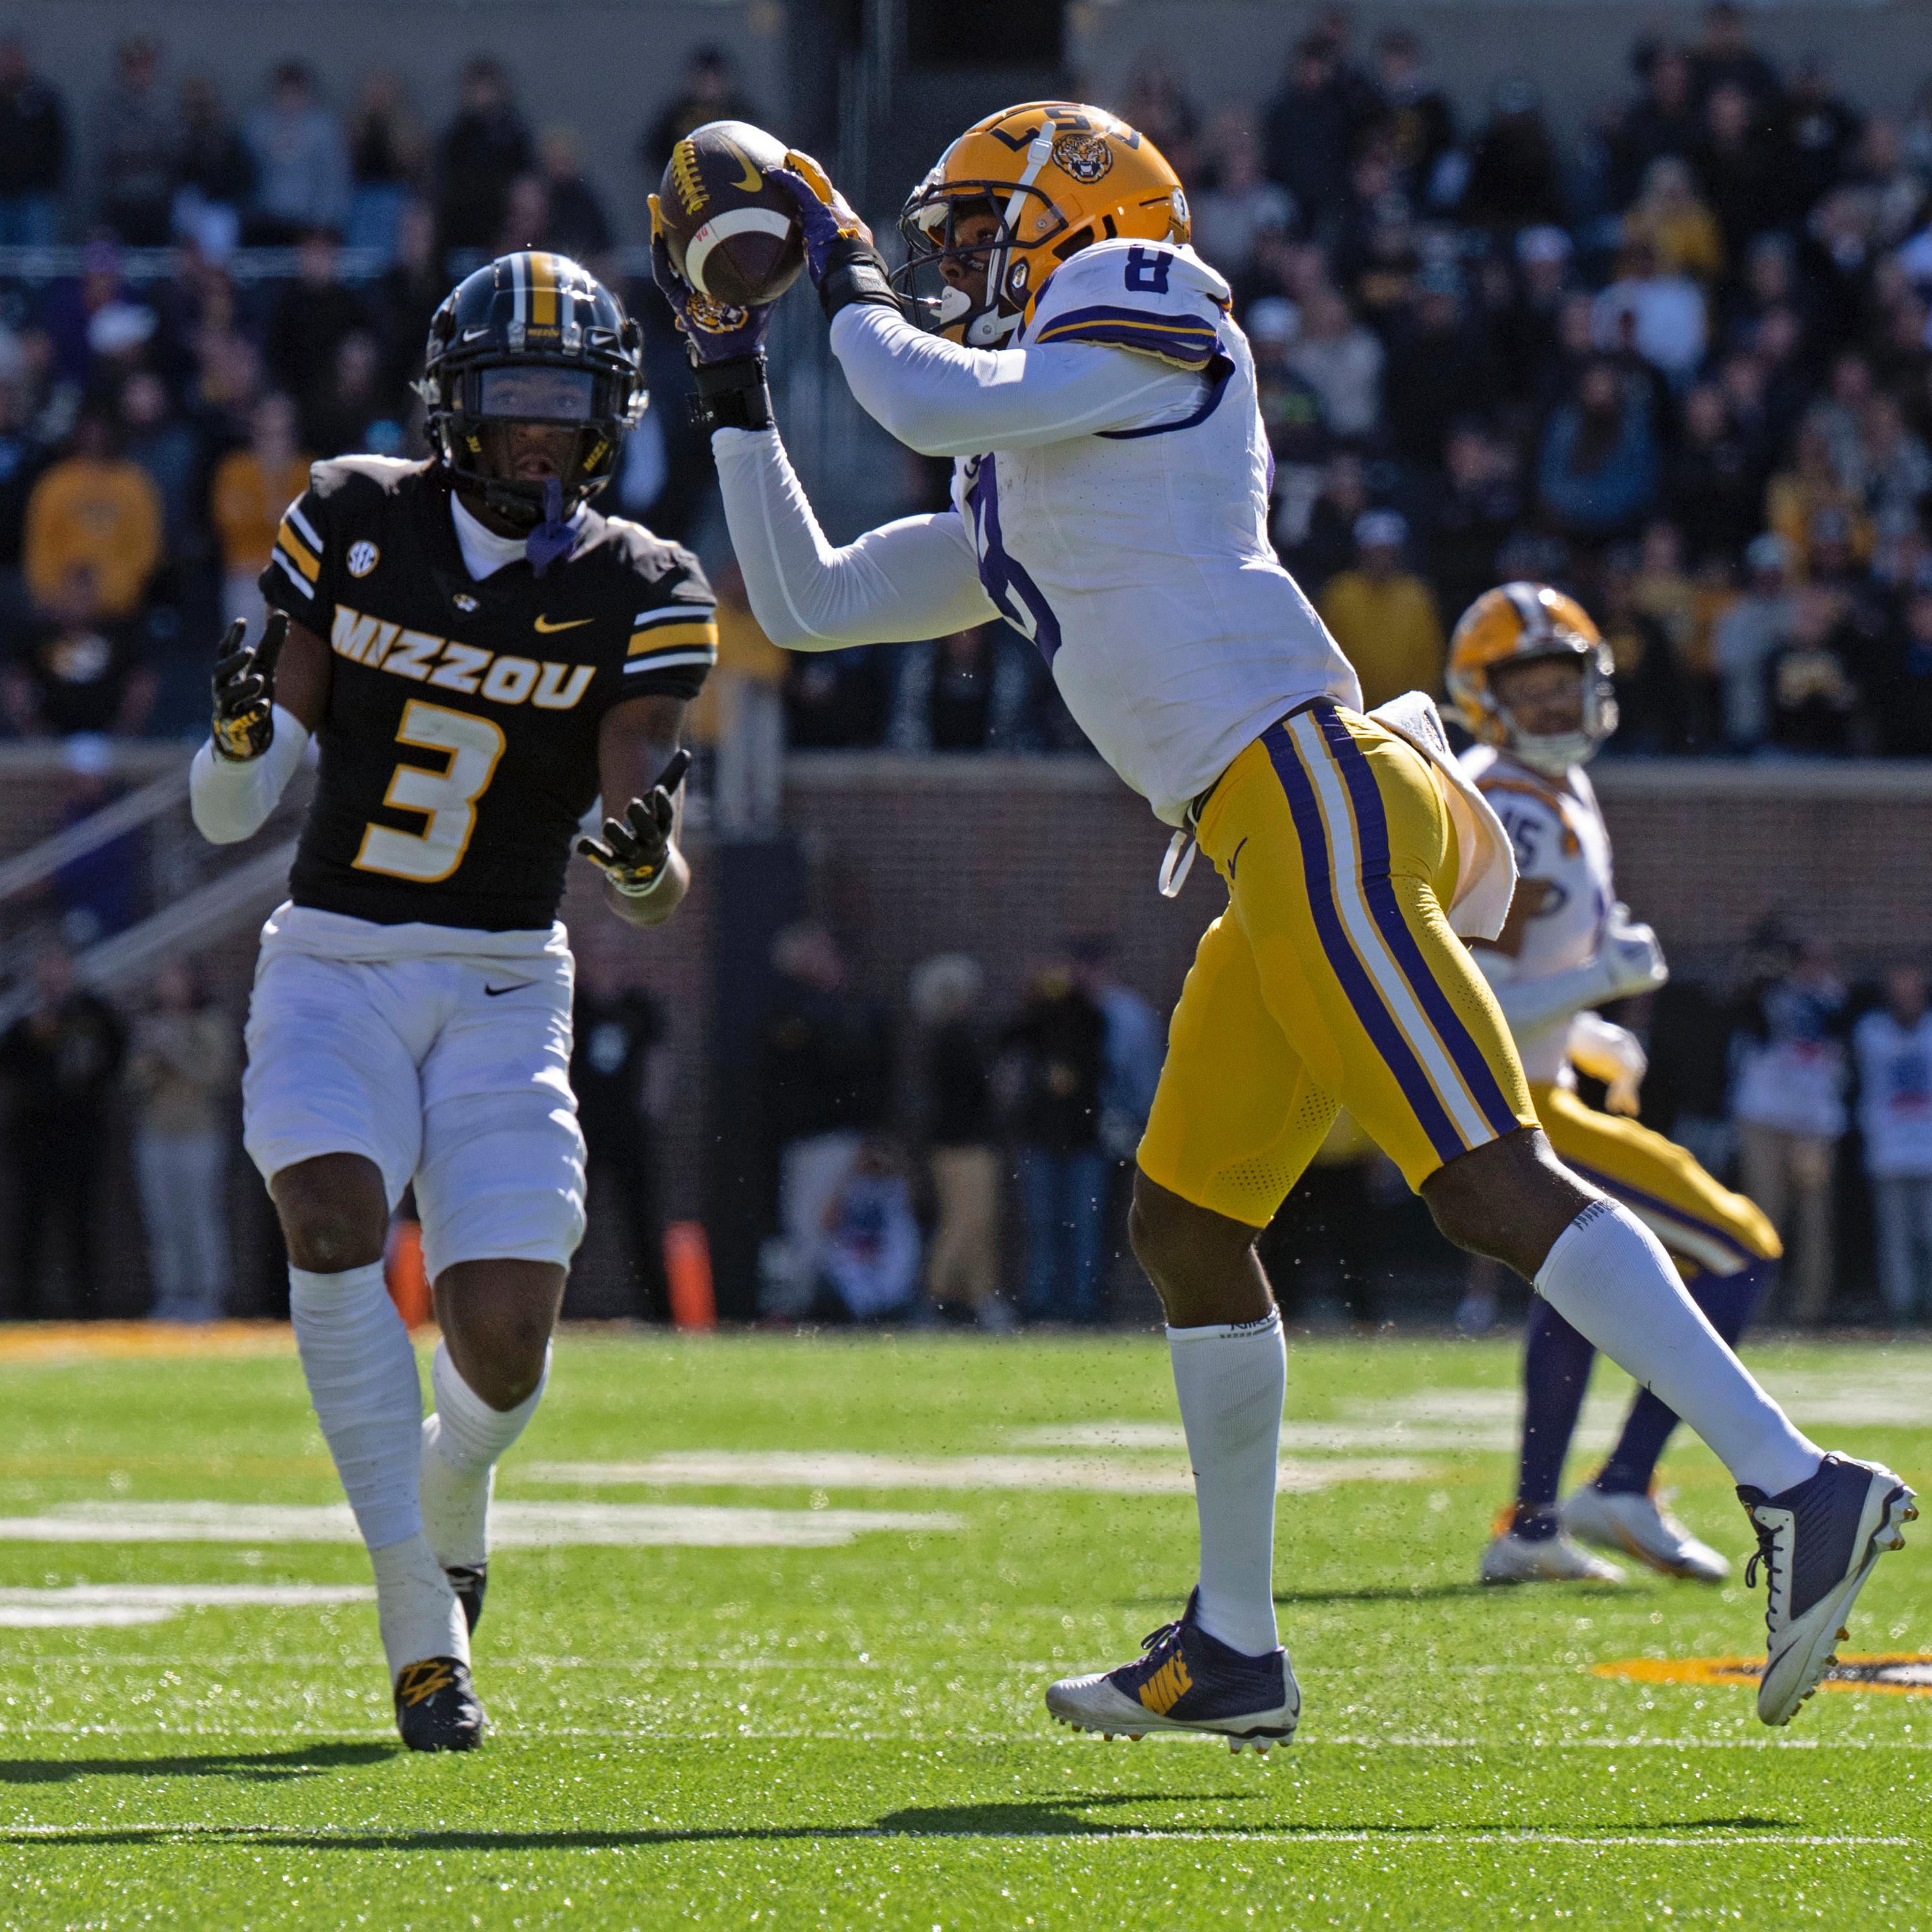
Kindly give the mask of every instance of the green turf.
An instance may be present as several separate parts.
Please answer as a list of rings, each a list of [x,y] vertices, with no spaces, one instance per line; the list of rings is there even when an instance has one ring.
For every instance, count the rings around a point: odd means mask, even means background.
[[[585,1335],[563,1340],[543,1412],[503,1474],[501,1497],[947,1513],[956,1529],[868,1532],[842,1548],[530,1548],[500,1554],[476,1656],[495,1735],[473,1758],[412,1758],[395,1744],[369,1608],[199,1609],[142,1628],[0,1629],[0,1923],[9,1927],[1003,1927],[1670,1925],[1904,1927],[1931,1924],[1932,1701],[1845,1692],[1816,1698],[1788,1733],[1764,1731],[1745,1688],[1606,1680],[1593,1661],[1748,1653],[1760,1637],[1760,1598],[1646,1580],[1622,1590],[1477,1591],[1469,1581],[1509,1466],[1502,1450],[1422,1444],[1305,1448],[1298,1457],[1412,1455],[1412,1474],[1282,1497],[1276,1572],[1282,1624],[1304,1690],[1302,1738],[1267,1762],[1192,1740],[1106,1744],[1050,1727],[1039,1694],[1054,1673],[1120,1660],[1178,1606],[1192,1576],[1192,1508],[1186,1496],[1018,1490],[558,1488],[518,1466],[716,1449],[1100,1456],[1136,1470],[1178,1466],[1172,1450],[1040,1448],[1025,1431],[1174,1417],[1165,1351],[1155,1342],[728,1340],[677,1345]],[[0,1516],[162,1499],[316,1504],[336,1494],[291,1358],[0,1366]],[[0,1589],[108,1583],[365,1582],[360,1550],[332,1544],[0,1540]],[[1424,1390],[1507,1389],[1509,1345],[1298,1341],[1290,1348],[1290,1418],[1361,1421]],[[1757,1365],[1829,1414],[1855,1412],[1862,1387],[1894,1392],[1883,1426],[1820,1423],[1815,1432],[1923,1478],[1927,1442],[1898,1396],[1932,1386],[1932,1352],[1773,1349]],[[1848,1650],[1932,1650],[1932,1538],[1880,1566]],[[1714,1462],[1684,1444],[1670,1463],[1686,1519],[1742,1562],[1748,1532]]]

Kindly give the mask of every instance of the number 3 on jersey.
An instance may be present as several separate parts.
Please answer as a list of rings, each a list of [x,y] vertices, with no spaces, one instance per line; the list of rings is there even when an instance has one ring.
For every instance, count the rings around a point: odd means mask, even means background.
[[[396,736],[398,743],[444,753],[448,763],[440,773],[405,761],[398,763],[384,797],[386,806],[425,815],[428,822],[421,833],[406,833],[372,824],[367,825],[354,866],[357,868],[427,884],[443,880],[460,865],[474,830],[476,802],[490,783],[506,742],[502,729],[487,718],[412,699],[406,706]]]

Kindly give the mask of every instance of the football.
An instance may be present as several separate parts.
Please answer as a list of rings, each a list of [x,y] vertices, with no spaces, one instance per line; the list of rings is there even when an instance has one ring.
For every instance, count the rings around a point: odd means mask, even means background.
[[[674,266],[698,292],[715,302],[743,308],[770,303],[784,292],[804,266],[803,241],[794,202],[784,187],[766,177],[784,162],[785,145],[764,130],[745,122],[725,120],[704,124],[676,143],[663,176],[658,199],[666,243]]]

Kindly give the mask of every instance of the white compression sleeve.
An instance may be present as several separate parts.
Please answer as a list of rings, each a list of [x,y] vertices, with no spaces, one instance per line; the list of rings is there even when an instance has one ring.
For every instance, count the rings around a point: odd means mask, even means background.
[[[833,318],[830,343],[860,406],[898,440],[925,455],[956,457],[1034,446],[1186,414],[1201,403],[1206,378],[1150,356],[1085,343],[997,350],[968,349],[917,328],[896,310],[874,303],[850,304]]]
[[[549,1371],[548,1358],[538,1386],[524,1401],[508,1411],[498,1411],[482,1400],[455,1368],[446,1341],[440,1342],[433,1359],[431,1378],[436,1408],[423,1423],[421,1492],[424,1530],[440,1562],[446,1567],[479,1568],[487,1562],[488,1513],[496,1463],[520,1436],[542,1399]]]
[[[1278,1646],[1271,1582],[1280,1433],[1285,1390],[1285,1346],[1278,1312],[1263,1322],[1167,1329],[1173,1372],[1196,1487],[1200,1549],[1198,1618],[1202,1628],[1224,1643],[1250,1655],[1264,1654]]]
[[[1754,1485],[1774,1496],[1815,1474],[1822,1453],[1795,1427],[1730,1350],[1684,1289],[1675,1268],[1655,1238],[1620,1204],[1603,1198],[1587,1206],[1558,1238],[1534,1279],[1537,1291],[1577,1330],[1663,1401],[1702,1438],[1739,1484]]]
[[[1471,949],[1476,963],[1488,982],[1512,1029],[1519,1036],[1564,1018],[1610,996],[1612,990],[1608,966],[1601,956],[1567,970],[1530,978],[1518,978],[1516,959],[1493,947],[1478,946]]]
[[[242,763],[222,758],[215,754],[212,740],[203,741],[190,769],[190,806],[193,820],[204,838],[214,843],[233,843],[250,836],[271,815],[302,760],[310,734],[292,712],[278,704],[273,707],[274,731],[268,748],[259,758]]]
[[[902,519],[866,533],[850,545],[836,548],[825,538],[776,430],[713,432],[712,443],[732,543],[758,623],[772,641],[789,649],[818,650],[943,636],[982,624],[999,615],[980,583],[975,556],[963,522],[956,511]]]

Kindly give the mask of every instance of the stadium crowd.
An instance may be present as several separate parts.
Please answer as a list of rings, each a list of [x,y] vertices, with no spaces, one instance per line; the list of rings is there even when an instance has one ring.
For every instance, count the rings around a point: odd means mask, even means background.
[[[1471,597],[1502,576],[1538,576],[1574,588],[1601,620],[1615,652],[1624,722],[1613,754],[1932,754],[1932,88],[1903,122],[1840,98],[1822,59],[1782,72],[1754,46],[1738,8],[1718,0],[1689,45],[1646,34],[1632,49],[1625,100],[1581,134],[1553,125],[1526,83],[1502,79],[1480,117],[1460,116],[1406,31],[1359,50],[1340,8],[1298,42],[1277,92],[1205,121],[1169,70],[1150,57],[1112,105],[1163,146],[1190,188],[1198,248],[1227,275],[1257,357],[1276,470],[1273,536],[1361,671],[1370,699],[1439,682],[1444,630]],[[352,101],[331,103],[299,60],[276,65],[258,102],[233,105],[145,38],[122,45],[80,141],[68,86],[0,40],[0,244],[83,241],[80,274],[0,286],[0,638],[7,721],[20,734],[190,729],[199,658],[220,610],[248,610],[278,513],[312,456],[421,447],[412,376],[428,316],[457,266],[513,244],[556,248],[615,273],[613,216],[584,174],[574,130],[532,130],[494,61],[464,64],[457,113],[432,131],[394,76],[372,71]],[[724,671],[768,746],[778,717],[799,747],[1053,750],[1078,745],[1039,660],[1004,630],[786,662],[745,620]],[[716,550],[705,454],[667,407],[647,418],[615,494],[624,510]],[[704,118],[755,112],[722,53],[705,51],[634,140],[639,200],[679,133]],[[660,392],[683,381],[660,303],[633,284]],[[279,278],[235,273],[236,245],[291,250]],[[173,247],[159,279],[132,279],[128,250]]]

